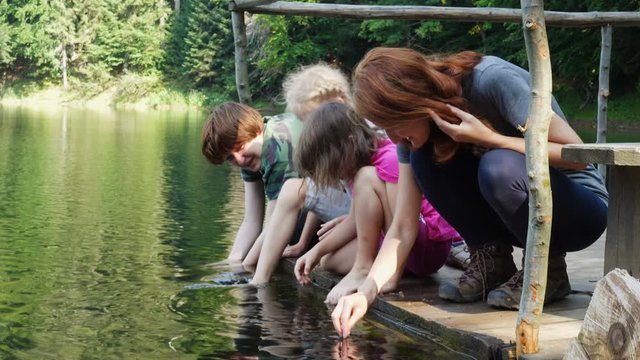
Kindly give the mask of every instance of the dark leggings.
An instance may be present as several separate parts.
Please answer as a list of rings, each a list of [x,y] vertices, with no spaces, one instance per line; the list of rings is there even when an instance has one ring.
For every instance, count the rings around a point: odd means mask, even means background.
[[[524,155],[511,150],[497,149],[489,151],[479,159],[468,151],[460,150],[451,162],[444,164],[434,164],[431,144],[428,143],[419,150],[410,154],[411,164],[417,182],[424,195],[434,207],[464,238],[468,245],[478,245],[495,241],[510,242],[513,246],[525,247],[528,223],[528,182]],[[553,204],[553,215],[550,250],[550,256],[584,249],[596,241],[606,228],[607,214],[607,205],[590,190],[577,183],[558,170],[551,168],[550,174]]]

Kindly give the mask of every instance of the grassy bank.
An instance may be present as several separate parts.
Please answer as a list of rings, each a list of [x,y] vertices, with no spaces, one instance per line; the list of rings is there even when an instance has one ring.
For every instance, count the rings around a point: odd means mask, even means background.
[[[607,117],[611,122],[622,124],[630,124],[635,123],[640,125],[640,90],[631,93],[621,94],[611,94],[608,101]],[[566,116],[573,122],[591,122],[595,123],[597,118],[597,99],[586,103],[583,96],[573,92],[555,94]]]
[[[122,109],[162,109],[205,108],[229,100],[229,97],[214,89],[189,89],[188,84],[174,83],[167,82],[155,76],[144,76],[133,74],[129,74],[102,84],[73,82],[66,90],[59,84],[38,83],[31,81],[17,81],[0,87],[0,104],[38,106],[60,105],[76,107],[95,108],[108,107]]]

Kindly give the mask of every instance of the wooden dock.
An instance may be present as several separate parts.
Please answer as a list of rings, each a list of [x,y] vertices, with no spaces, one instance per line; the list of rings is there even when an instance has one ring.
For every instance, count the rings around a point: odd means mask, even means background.
[[[400,330],[426,335],[435,338],[445,346],[470,355],[478,359],[506,359],[515,358],[515,330],[518,313],[491,308],[483,302],[468,304],[457,304],[441,300],[438,296],[438,286],[442,280],[458,277],[461,271],[445,266],[437,274],[424,278],[415,278],[403,279],[397,292],[378,296],[370,313],[379,320]],[[564,300],[545,306],[541,329],[539,335],[540,353],[526,358],[531,359],[562,359],[568,348],[570,341],[578,335],[596,283],[603,275],[605,239],[603,235],[598,241],[585,250],[567,255],[568,272],[574,293]],[[325,272],[315,271],[314,282],[322,288],[330,289],[340,278]],[[521,264],[522,252],[515,248],[514,257],[516,264]],[[290,260],[282,262],[287,270],[292,271],[294,262]]]

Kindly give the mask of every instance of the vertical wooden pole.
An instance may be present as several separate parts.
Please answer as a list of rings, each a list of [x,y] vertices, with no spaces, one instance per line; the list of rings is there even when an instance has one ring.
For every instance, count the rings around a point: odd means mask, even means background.
[[[246,51],[247,45],[246,29],[244,20],[245,12],[234,10],[231,11],[234,40],[235,50],[235,67],[236,83],[239,101],[240,103],[247,104],[251,104],[251,96],[249,87],[248,68]]]
[[[516,331],[516,349],[518,358],[523,354],[532,354],[539,352],[538,335],[546,288],[549,245],[551,232],[552,206],[549,172],[548,145],[548,129],[552,114],[551,105],[552,91],[551,64],[544,17],[544,0],[520,0],[523,13],[524,36],[528,58],[532,89],[532,99],[525,137],[526,163],[529,180],[529,221],[524,269],[524,282]]]
[[[611,25],[606,25],[601,28],[601,48],[599,74],[598,110],[597,115],[597,143],[606,143],[607,139],[607,112],[609,92],[609,77],[611,50],[612,38],[612,30]],[[606,164],[599,164],[598,169],[601,175],[604,177],[606,176]]]

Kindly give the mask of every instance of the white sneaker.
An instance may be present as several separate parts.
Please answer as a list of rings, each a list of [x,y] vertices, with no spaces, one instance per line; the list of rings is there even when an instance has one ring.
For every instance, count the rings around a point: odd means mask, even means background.
[[[446,260],[446,264],[453,267],[463,270],[467,270],[466,269],[470,261],[470,254],[467,247],[465,243],[459,243],[461,244],[452,247],[450,252]]]

